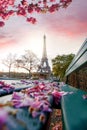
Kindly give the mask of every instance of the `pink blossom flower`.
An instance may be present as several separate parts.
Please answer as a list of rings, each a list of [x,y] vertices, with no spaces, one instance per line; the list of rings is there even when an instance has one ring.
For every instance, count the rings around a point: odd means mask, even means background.
[[[32,13],[33,12],[33,8],[30,6],[28,6],[28,13]]]
[[[4,123],[6,123],[7,118],[8,114],[4,108],[0,108],[0,130],[2,130],[2,125],[3,127]]]
[[[41,105],[41,102],[37,100],[33,101],[35,102],[32,102],[31,106],[34,108],[39,109]]]
[[[34,118],[38,116],[39,114],[40,116],[40,112],[39,112],[35,110],[32,112],[32,117]]]
[[[55,89],[52,93],[52,94],[54,98],[55,103],[58,104],[60,102],[62,95],[63,94],[57,91]]]
[[[2,81],[0,81],[0,86],[4,86],[4,82]]]
[[[50,105],[44,104],[43,105],[42,111],[51,112],[52,112],[52,109],[48,106]]]
[[[34,81],[33,83],[36,85],[40,84],[39,83],[39,81]]]
[[[8,93],[11,89],[12,90],[15,88],[13,86],[6,84],[3,86],[3,89],[7,91]]]
[[[31,18],[27,18],[27,22],[29,22],[33,24],[37,23],[36,22],[36,18],[30,17]]]
[[[13,106],[17,108],[22,107],[31,106],[34,100],[26,95],[27,94],[21,94],[19,95],[15,93],[12,97],[12,100]]]
[[[41,12],[41,8],[40,7],[36,7],[35,10],[36,12],[40,13]]]
[[[2,89],[7,91],[8,93],[9,91],[14,89],[14,87],[9,84],[4,83],[6,82],[0,81],[0,86]]]
[[[3,27],[5,24],[3,21],[0,21],[0,27]]]
[[[18,108],[18,107],[22,106],[19,104],[21,104],[21,100],[14,99],[10,102],[12,102],[13,106]]]
[[[12,97],[12,99],[16,99],[19,100],[23,98],[24,98],[24,94],[20,92],[19,93],[17,92],[13,92]]]
[[[26,16],[26,12],[24,8],[23,7],[19,7],[19,10],[17,11],[17,15]]]
[[[46,85],[42,84],[38,86],[40,87],[39,88],[42,90],[44,90],[45,86]]]
[[[55,2],[57,0],[50,0],[50,2]]]

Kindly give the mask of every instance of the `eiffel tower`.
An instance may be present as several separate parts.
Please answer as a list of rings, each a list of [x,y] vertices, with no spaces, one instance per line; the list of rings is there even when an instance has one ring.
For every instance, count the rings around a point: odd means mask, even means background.
[[[40,73],[50,75],[51,73],[51,71],[48,61],[46,47],[46,36],[44,34],[44,40],[43,47],[43,51],[40,67],[39,65],[38,72]]]

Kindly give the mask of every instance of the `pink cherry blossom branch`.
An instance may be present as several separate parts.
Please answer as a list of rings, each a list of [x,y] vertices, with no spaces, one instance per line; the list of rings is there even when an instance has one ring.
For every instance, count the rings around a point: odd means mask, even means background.
[[[5,24],[5,20],[9,19],[11,16],[15,15],[19,16],[23,16],[25,17],[27,22],[34,24],[35,24],[37,20],[35,19],[37,18],[32,17],[32,13],[36,12],[37,13],[45,13],[49,12],[52,13],[59,10],[59,8],[65,8],[69,6],[69,4],[73,1],[71,0],[19,0],[19,2],[16,0],[0,0],[0,19],[1,17],[0,23],[0,27],[3,27]],[[30,17],[28,16],[31,15]]]

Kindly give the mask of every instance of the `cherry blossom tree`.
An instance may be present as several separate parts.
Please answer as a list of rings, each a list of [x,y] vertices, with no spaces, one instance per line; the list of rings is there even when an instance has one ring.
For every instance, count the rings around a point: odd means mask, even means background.
[[[35,24],[37,20],[35,20],[37,19],[32,16],[32,14],[36,12],[37,13],[48,13],[46,12],[52,13],[59,10],[61,8],[65,8],[73,1],[71,0],[0,0],[0,27],[3,27],[5,24],[5,20],[7,20],[12,16],[14,15],[21,16],[25,17],[26,21],[30,23]]]

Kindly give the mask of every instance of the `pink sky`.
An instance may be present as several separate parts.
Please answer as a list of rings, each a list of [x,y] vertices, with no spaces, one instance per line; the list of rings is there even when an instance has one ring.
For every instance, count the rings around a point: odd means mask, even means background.
[[[87,37],[87,13],[86,15],[87,9],[87,0],[72,0],[72,2],[67,9],[60,9],[59,11],[52,14],[49,13],[45,14],[35,15],[37,18],[38,22],[34,25],[25,22],[27,21],[21,17],[14,17],[8,20],[6,23],[5,27],[1,28],[0,29],[0,46],[1,54],[0,58],[5,57],[9,53],[15,53],[20,54],[24,51],[22,50],[31,49],[37,55],[41,58],[42,54],[43,36],[45,33],[47,37],[46,41],[47,43],[47,49],[48,59],[50,59],[50,60],[56,56],[58,54],[65,54],[74,53],[76,54],[78,50]]]

